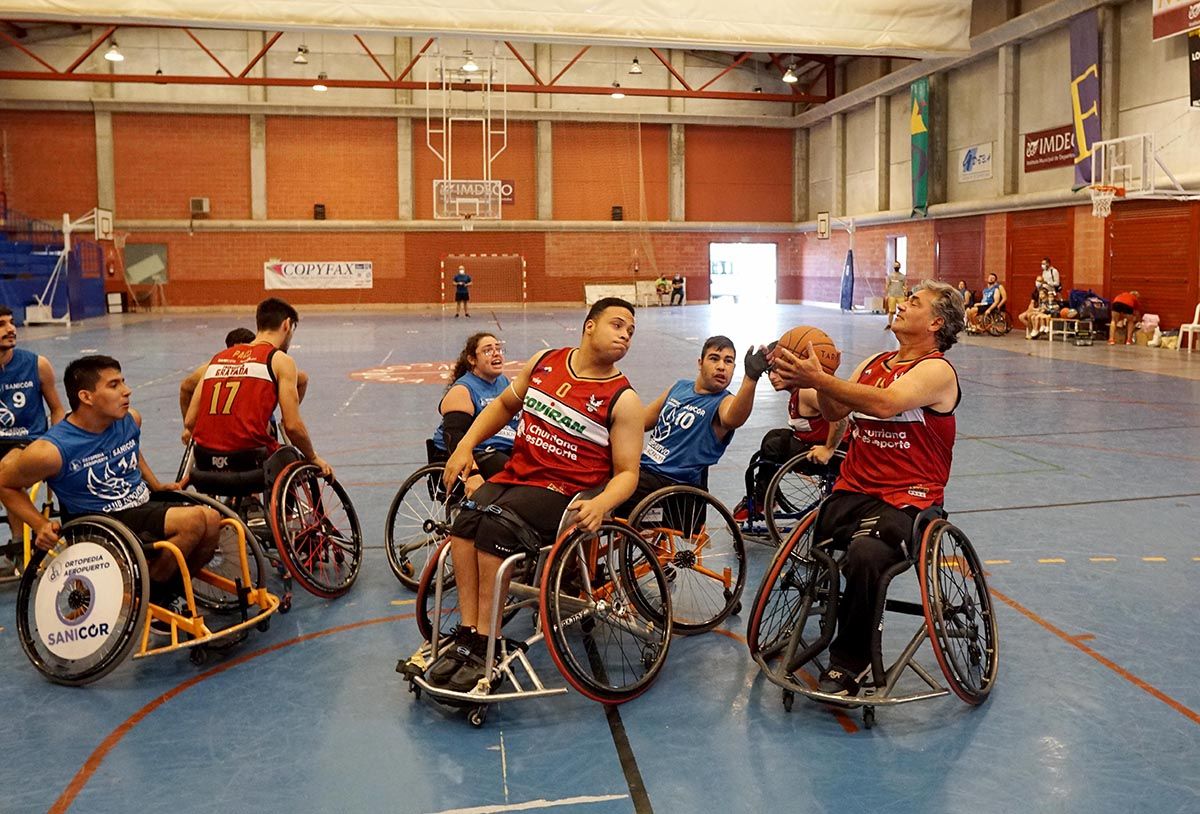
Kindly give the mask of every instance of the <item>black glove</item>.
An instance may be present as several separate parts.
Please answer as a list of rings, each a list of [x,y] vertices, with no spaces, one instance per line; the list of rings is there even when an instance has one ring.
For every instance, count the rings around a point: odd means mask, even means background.
[[[744,362],[745,375],[753,380],[757,381],[769,367],[766,355],[762,350],[751,347],[747,352]]]

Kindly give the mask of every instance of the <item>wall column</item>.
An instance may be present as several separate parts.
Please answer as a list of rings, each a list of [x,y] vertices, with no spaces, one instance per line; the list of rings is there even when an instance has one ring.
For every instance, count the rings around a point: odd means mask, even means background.
[[[680,74],[686,76],[686,51],[671,48],[668,52],[668,61]],[[668,97],[668,113],[685,113],[687,99],[681,97]],[[668,73],[668,87],[675,90],[682,90],[683,87],[674,76]]]
[[[875,202],[876,210],[880,212],[889,211],[890,204],[890,96],[885,95],[875,98],[875,177],[876,191]]]
[[[544,83],[548,83],[554,77],[552,55],[552,45],[544,43],[536,43],[534,54],[534,69],[538,76]],[[548,109],[553,107],[552,102],[553,94],[534,94],[534,109]]]
[[[792,201],[793,221],[798,223],[809,220],[808,203],[809,175],[808,153],[809,133],[807,129],[799,128],[793,131],[793,174]]]
[[[413,52],[412,37],[394,37],[394,44],[393,75],[398,77],[405,69],[412,58]],[[401,105],[411,105],[413,98],[411,90],[398,90],[394,92],[395,103]],[[408,78],[412,78],[411,72]]]
[[[538,220],[553,220],[553,163],[552,122],[543,120],[536,123],[536,216]],[[541,70],[537,69],[540,77]]]
[[[413,126],[411,117],[401,116],[396,118],[397,182],[398,205],[397,216],[399,220],[412,220],[415,216],[414,198],[416,193],[414,186]]]
[[[260,52],[266,43],[266,33],[259,31],[248,31],[246,35],[247,41],[247,62]],[[254,103],[267,102],[267,87],[260,85],[251,85],[246,88],[248,101]],[[267,61],[265,55],[254,67],[247,76],[258,78],[265,77],[265,73]]]
[[[998,125],[993,160],[999,183],[997,192],[1000,196],[1017,194],[1020,168],[1024,162],[1020,147],[1018,81],[1018,46],[1012,45],[999,47],[997,54],[998,64]]]
[[[261,114],[253,114],[249,116],[251,216],[252,220],[263,220],[267,219],[266,134],[265,123],[265,116]]]
[[[1100,58],[1101,140],[1113,139],[1119,137],[1119,78],[1120,62],[1119,58],[1120,30],[1116,6],[1102,6],[1099,10],[1100,46]]]
[[[111,113],[97,110],[94,114],[97,182],[97,206],[116,212],[114,152],[114,148]]]
[[[681,124],[670,124],[668,163],[668,217],[670,221],[685,221],[685,127]]]
[[[948,170],[948,112],[949,100],[947,75],[943,73],[929,76],[929,94],[930,118],[928,203],[932,205],[946,202],[948,194],[947,174]]]
[[[844,113],[836,113],[831,118],[831,155],[832,167],[831,184],[832,188],[831,203],[831,217],[846,216],[846,126]]]

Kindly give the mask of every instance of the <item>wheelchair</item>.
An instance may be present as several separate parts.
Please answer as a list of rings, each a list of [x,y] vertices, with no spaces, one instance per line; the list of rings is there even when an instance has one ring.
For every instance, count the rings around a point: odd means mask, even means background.
[[[27,568],[33,553],[33,532],[28,526],[22,525],[22,537],[20,541],[12,540],[8,543],[0,546],[0,556],[8,557],[16,566],[15,574],[0,575],[0,584],[10,583],[19,581],[23,572]],[[28,492],[31,501],[36,507],[41,499],[40,511],[47,519],[59,517],[61,513],[54,499],[52,491],[44,481],[31,486]],[[7,513],[0,513],[0,523],[7,527]]]
[[[900,562],[882,575],[873,631],[871,664],[857,677],[861,690],[852,698],[821,693],[804,668],[810,664],[823,671],[827,666],[821,657],[835,634],[840,584],[838,559],[812,542],[818,509],[808,514],[793,530],[772,561],[755,598],[747,632],[749,652],[767,679],[781,688],[784,708],[790,712],[796,693],[818,701],[848,707],[862,707],[864,727],[873,727],[876,706],[893,705],[953,695],[971,705],[983,704],[995,683],[998,669],[998,628],[981,561],[964,533],[948,521],[941,507],[932,507],[916,517],[912,539],[919,541]],[[882,643],[885,610],[922,618],[922,623],[890,665],[884,666]],[[886,598],[891,580],[911,567],[917,572],[920,602]],[[927,639],[947,686],[913,658]],[[912,687],[898,688],[901,678],[911,670],[922,682]]]
[[[628,524],[651,545],[666,576],[671,596],[671,606],[675,632],[687,635],[711,630],[732,614],[739,614],[746,575],[746,556],[740,527],[727,508],[704,489],[676,483],[653,492],[638,502],[629,515]]]
[[[979,318],[980,328],[979,333],[985,333],[997,337],[1005,335],[1012,330],[1011,320],[1005,308],[997,308]]]
[[[360,571],[363,547],[360,523],[350,499],[336,479],[325,480],[316,466],[305,461],[296,447],[284,446],[269,454],[265,448],[239,453],[222,453],[203,450],[189,443],[179,470],[188,474],[189,486],[198,493],[224,501],[247,524],[283,583],[281,612],[291,610],[293,579],[310,593],[323,598],[337,598],[351,589]],[[196,467],[197,457],[214,466]]]
[[[456,483],[452,490],[447,490],[442,481],[447,453],[435,445],[431,439],[426,439],[427,464],[421,467],[404,481],[390,504],[385,523],[385,552],[393,574],[407,588],[416,591],[431,555],[444,536],[438,532],[448,527],[457,505],[463,498],[463,486]]]
[[[204,665],[210,651],[229,649],[245,639],[251,626],[265,632],[281,600],[265,588],[265,560],[260,546],[239,517],[228,507],[201,494],[171,492],[154,494],[155,498],[208,506],[221,513],[221,551],[237,555],[216,558],[197,574],[191,574],[180,550],[168,541],[144,543],[124,525],[103,515],[84,515],[65,523],[60,532],[60,540],[49,552],[35,547],[19,586],[17,600],[17,629],[23,651],[38,671],[53,683],[78,686],[95,681],[110,673],[131,653],[137,659],[188,649],[193,665]],[[174,557],[183,578],[188,618],[150,601],[150,584],[146,553]],[[200,611],[237,615],[229,625],[213,629]],[[150,624],[155,619],[170,629],[164,644],[152,643]]]
[[[429,684],[423,675],[435,661],[458,620],[449,540],[441,543],[422,576],[416,599],[416,621],[424,642],[410,658],[397,666],[417,699],[424,693],[443,705],[466,709],[469,723],[481,728],[492,704],[512,700],[547,697],[568,693],[568,687],[547,687],[526,653],[543,640],[556,667],[569,686],[597,703],[620,704],[639,696],[655,681],[666,659],[673,628],[670,587],[654,548],[622,521],[606,520],[594,534],[574,528],[574,512],[568,508],[561,520],[555,542],[531,556],[518,552],[504,559],[497,573],[492,613],[498,616],[503,601],[503,621],[507,624],[523,609],[533,609],[532,632],[523,640],[490,640],[485,663],[496,665],[467,693]],[[512,577],[507,596],[501,598],[500,589],[508,575]],[[500,690],[506,681],[512,689]]]
[[[830,463],[823,466],[811,463],[803,452],[789,459],[781,465],[762,456],[761,451],[756,451],[751,458],[744,476],[746,487],[744,502],[746,517],[741,522],[741,530],[745,537],[758,540],[777,547],[788,537],[795,525],[832,492],[840,463],[844,458],[844,451],[839,449]],[[773,472],[768,483],[761,506],[757,505],[755,485],[763,469]]]

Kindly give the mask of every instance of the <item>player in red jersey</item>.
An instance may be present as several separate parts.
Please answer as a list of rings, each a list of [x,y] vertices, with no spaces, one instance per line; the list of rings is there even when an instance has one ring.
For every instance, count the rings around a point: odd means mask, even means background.
[[[851,417],[852,442],[831,496],[821,505],[813,540],[847,550],[840,569],[847,579],[839,604],[837,636],[830,645],[830,666],[821,676],[821,691],[848,696],[857,695],[859,677],[870,664],[872,630],[878,621],[875,612],[880,575],[903,558],[919,510],[941,503],[950,471],[955,433],[954,411],[961,398],[956,372],[942,354],[955,343],[966,322],[962,298],[951,285],[925,280],[898,307],[892,328],[900,344],[899,350],[875,355],[860,364],[847,381],[825,373],[811,348],[806,360],[779,346],[770,354],[774,370],[791,386],[815,388],[822,414],[830,421]]]
[[[640,400],[616,365],[627,353],[634,331],[634,307],[623,299],[607,298],[598,301],[587,314],[579,347],[544,351],[532,357],[502,396],[493,400],[477,417],[444,466],[446,485],[475,472],[472,451],[523,409],[510,461],[472,495],[476,508],[463,508],[451,528],[451,547],[462,623],[449,646],[425,674],[429,682],[458,691],[470,691],[486,673],[484,661],[489,636],[499,636],[501,620],[490,618],[496,574],[503,559],[520,550],[534,557],[538,548],[552,542],[561,517],[576,492],[603,486],[597,497],[574,502],[579,527],[596,530],[606,514],[627,500],[637,485],[643,434],[643,412]]]
[[[298,313],[291,305],[278,298],[268,298],[258,305],[256,313],[257,334],[251,343],[235,345],[216,354],[210,362],[199,387],[195,391],[185,419],[184,441],[195,440],[196,466],[203,469],[249,470],[261,465],[262,454],[273,452],[279,444],[268,430],[272,414],[278,405],[284,430],[290,443],[328,478],[332,473],[330,466],[316,454],[299,409],[298,374],[296,364],[287,352],[299,320]],[[222,459],[217,467],[215,459]]]

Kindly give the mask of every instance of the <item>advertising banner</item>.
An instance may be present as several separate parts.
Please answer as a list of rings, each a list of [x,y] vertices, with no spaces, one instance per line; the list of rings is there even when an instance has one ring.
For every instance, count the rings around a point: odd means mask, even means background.
[[[1076,144],[1074,189],[1078,189],[1091,184],[1091,159],[1094,143],[1101,139],[1099,56],[1099,13],[1094,9],[1072,19],[1069,26],[1070,48],[1072,116]]]
[[[273,260],[264,263],[264,288],[268,290],[291,289],[368,289],[373,287],[373,263],[368,261],[285,261]]]
[[[959,151],[958,158],[958,178],[960,182],[965,182],[990,179],[992,175],[992,142],[985,143],[971,146]]]
[[[1073,125],[1067,124],[1055,128],[1024,134],[1024,169],[1026,173],[1040,171],[1057,167],[1073,165],[1076,153],[1074,131]]]
[[[911,151],[912,214],[926,216],[928,207],[929,149],[929,82],[927,77],[920,79],[911,85],[911,116],[910,121]]]

